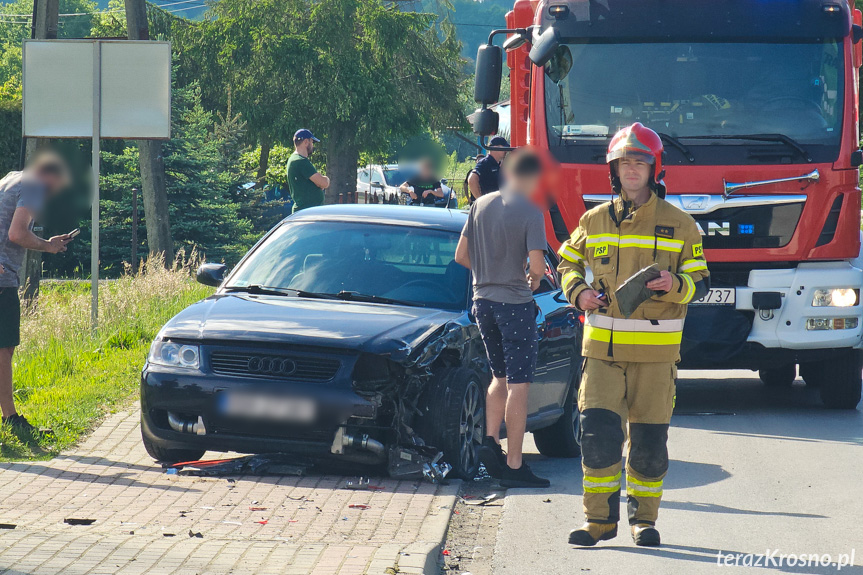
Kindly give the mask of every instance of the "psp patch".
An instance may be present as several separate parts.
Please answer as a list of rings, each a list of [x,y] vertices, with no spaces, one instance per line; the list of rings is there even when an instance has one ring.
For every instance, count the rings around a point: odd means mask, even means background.
[[[594,252],[594,258],[598,258],[608,256],[609,250],[609,244],[603,244],[595,247]]]
[[[697,244],[693,244],[692,249],[693,257],[699,257],[703,256],[703,245],[704,244],[701,243]]]

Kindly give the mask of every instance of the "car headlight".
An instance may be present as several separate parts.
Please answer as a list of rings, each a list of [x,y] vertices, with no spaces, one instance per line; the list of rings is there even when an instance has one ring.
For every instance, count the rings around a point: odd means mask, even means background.
[[[181,344],[168,341],[158,340],[153,342],[150,351],[148,361],[152,364],[170,367],[174,367],[194,369],[198,369],[200,364],[199,359],[200,354],[198,346]]]
[[[814,291],[812,306],[817,307],[850,307],[859,304],[859,290],[848,288],[836,288],[834,289],[818,289]]]

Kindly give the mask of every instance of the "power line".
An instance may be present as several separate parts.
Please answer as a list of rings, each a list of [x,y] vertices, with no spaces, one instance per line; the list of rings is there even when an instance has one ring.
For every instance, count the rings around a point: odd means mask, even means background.
[[[186,9],[207,7],[199,0],[179,0],[179,1],[162,4],[152,3],[159,8],[184,4],[195,2],[199,4],[198,6],[174,10],[168,10],[168,12],[176,12]],[[116,9],[103,11],[76,13],[67,13],[59,14],[59,17],[91,16],[95,15],[112,13],[125,12],[125,9]],[[8,14],[0,12],[0,17],[32,18],[32,14]]]

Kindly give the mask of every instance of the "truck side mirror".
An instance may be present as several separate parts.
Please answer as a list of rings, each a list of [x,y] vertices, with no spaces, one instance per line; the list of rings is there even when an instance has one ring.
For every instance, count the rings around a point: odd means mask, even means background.
[[[477,103],[483,105],[490,105],[498,102],[500,94],[503,52],[501,47],[489,44],[485,44],[480,46],[477,52],[475,75],[474,98]]]
[[[559,34],[555,28],[547,28],[533,43],[529,53],[529,59],[537,66],[543,67],[550,60],[557,50],[560,44]]]
[[[224,264],[210,263],[205,263],[198,268],[196,274],[196,279],[199,283],[213,287],[219,287],[224,279],[227,268]]]
[[[484,136],[492,136],[498,132],[499,122],[499,115],[496,111],[483,107],[475,112],[473,124],[473,130],[477,135]]]

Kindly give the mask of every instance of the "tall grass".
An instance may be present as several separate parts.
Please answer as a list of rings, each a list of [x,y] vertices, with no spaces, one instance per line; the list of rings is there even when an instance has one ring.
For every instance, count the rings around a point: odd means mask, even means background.
[[[20,440],[7,426],[0,427],[0,457],[8,459],[32,457],[53,453],[74,443],[116,405],[126,403],[137,389],[139,373],[152,339],[167,320],[185,307],[211,294],[213,290],[194,281],[191,273],[199,262],[194,254],[189,259],[180,254],[174,267],[167,270],[161,260],[153,259],[143,264],[139,270],[129,270],[117,280],[99,284],[99,331],[95,336],[90,330],[90,282],[43,283],[38,298],[22,309],[22,342],[13,360],[13,379],[17,409],[35,425],[52,428],[54,435],[40,440],[37,444]]]

